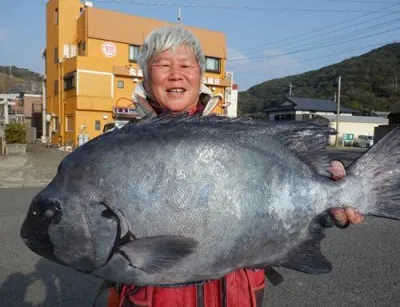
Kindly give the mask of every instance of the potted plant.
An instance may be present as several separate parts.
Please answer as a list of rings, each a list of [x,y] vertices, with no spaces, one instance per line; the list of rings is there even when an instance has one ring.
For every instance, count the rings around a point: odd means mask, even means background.
[[[25,154],[26,152],[26,129],[25,125],[18,123],[10,123],[5,126],[4,132],[6,143],[6,154]]]

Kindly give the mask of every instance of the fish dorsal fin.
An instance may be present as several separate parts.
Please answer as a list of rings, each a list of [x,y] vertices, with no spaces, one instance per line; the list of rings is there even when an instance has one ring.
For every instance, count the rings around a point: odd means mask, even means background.
[[[303,162],[309,166],[311,170],[321,175],[330,177],[329,169],[330,159],[326,151],[329,135],[335,135],[335,130],[326,126],[317,125],[312,123],[298,122],[300,123],[284,124],[280,127],[280,131],[275,134],[277,138],[287,146],[287,148],[299,157]]]

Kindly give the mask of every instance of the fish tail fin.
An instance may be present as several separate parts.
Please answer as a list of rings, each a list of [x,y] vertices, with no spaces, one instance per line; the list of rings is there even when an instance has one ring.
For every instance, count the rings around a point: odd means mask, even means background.
[[[361,213],[394,219],[400,219],[400,126],[391,131],[356,161],[350,165],[347,172],[348,176],[355,178],[357,182],[361,183],[362,204],[358,204]]]

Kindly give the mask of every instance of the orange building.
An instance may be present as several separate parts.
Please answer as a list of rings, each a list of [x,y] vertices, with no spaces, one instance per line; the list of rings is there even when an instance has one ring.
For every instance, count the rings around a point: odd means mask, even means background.
[[[172,23],[95,8],[89,1],[83,4],[78,0],[49,0],[46,9],[46,50],[44,54],[45,59],[47,128],[53,144],[68,145],[75,146],[102,133],[103,125],[128,114],[135,117],[135,107],[131,99],[135,85],[141,81],[143,74],[136,62],[139,49],[144,39],[154,28]],[[207,66],[203,82],[214,92],[227,99],[231,90],[231,73],[226,72],[227,49],[225,35],[219,32],[185,26],[197,36],[201,43],[207,59]],[[213,112],[220,114],[227,114],[224,100]]]

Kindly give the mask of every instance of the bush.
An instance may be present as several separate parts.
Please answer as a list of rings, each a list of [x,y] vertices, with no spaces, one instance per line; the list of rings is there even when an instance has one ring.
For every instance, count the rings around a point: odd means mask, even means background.
[[[26,142],[26,128],[23,124],[17,123],[13,123],[9,124],[6,124],[4,132],[7,145],[8,144],[25,144]]]

